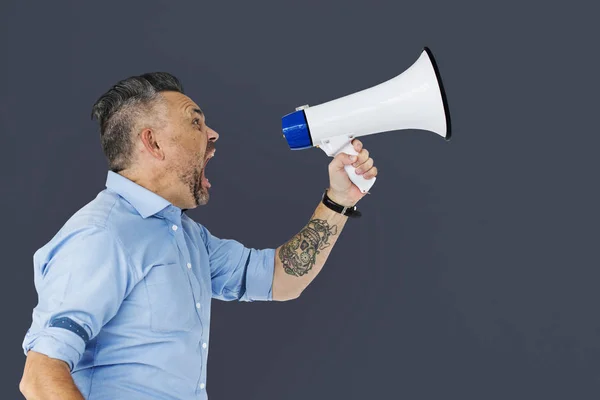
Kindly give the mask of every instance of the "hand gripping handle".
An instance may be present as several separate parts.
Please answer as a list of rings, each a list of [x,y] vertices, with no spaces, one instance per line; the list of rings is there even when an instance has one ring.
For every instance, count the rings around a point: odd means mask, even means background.
[[[355,171],[355,167],[351,164],[349,165],[345,165],[345,170],[349,177],[352,182],[360,189],[362,193],[366,193],[372,187],[376,180],[376,176],[369,179],[365,179],[363,175],[357,175]],[[349,142],[333,155],[336,156],[340,153],[345,153],[351,155],[358,155],[351,142]]]

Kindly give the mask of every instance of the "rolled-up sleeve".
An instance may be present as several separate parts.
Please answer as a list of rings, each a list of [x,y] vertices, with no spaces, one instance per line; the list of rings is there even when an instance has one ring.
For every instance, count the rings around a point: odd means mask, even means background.
[[[86,226],[62,231],[45,246],[38,250],[34,256],[34,282],[38,297],[38,303],[33,312],[33,320],[22,345],[25,354],[32,350],[66,362],[72,371],[80,360],[89,341],[93,339],[104,325],[116,314],[123,300],[137,281],[137,275],[131,267],[124,248],[112,232],[105,227],[93,226]]]
[[[262,249],[248,248],[236,240],[230,239],[221,239],[214,236],[203,226],[199,224],[208,253],[211,275],[212,297],[216,299],[227,301],[235,300],[251,302],[256,301],[272,301],[272,289],[275,259],[275,249],[270,248]]]

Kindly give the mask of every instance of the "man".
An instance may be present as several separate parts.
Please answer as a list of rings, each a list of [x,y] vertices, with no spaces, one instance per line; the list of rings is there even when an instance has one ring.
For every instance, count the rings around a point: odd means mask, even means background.
[[[93,107],[93,116],[99,120],[102,146],[109,163],[106,189],[71,217],[54,237],[34,254],[34,278],[39,301],[33,312],[33,322],[23,341],[23,349],[27,356],[20,389],[27,399],[62,400],[89,399],[206,399],[206,373],[211,299],[250,301],[285,301],[297,298],[322,268],[348,217],[325,203],[329,201],[342,206],[354,206],[364,195],[348,178],[343,166],[351,164],[368,179],[377,176],[377,169],[359,140],[352,141],[359,157],[340,154],[329,163],[330,186],[306,226],[290,240],[276,249],[250,249],[231,239],[219,239],[183,212],[188,209],[207,204],[211,185],[205,174],[206,163],[215,155],[215,143],[220,135],[210,128],[200,107],[184,94],[180,82],[168,73],[151,73],[122,80],[101,97]]]

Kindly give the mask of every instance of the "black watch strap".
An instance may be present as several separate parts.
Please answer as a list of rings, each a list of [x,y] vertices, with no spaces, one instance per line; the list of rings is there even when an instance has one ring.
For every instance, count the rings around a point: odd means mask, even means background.
[[[327,195],[327,189],[323,192],[322,203],[332,210],[341,214],[349,217],[356,218],[361,217],[361,212],[357,210],[355,206],[347,207],[349,206],[343,206],[337,203],[330,199]]]

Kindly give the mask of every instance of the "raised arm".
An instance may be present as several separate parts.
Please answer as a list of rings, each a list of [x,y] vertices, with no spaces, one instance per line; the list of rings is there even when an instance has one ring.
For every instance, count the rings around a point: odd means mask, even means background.
[[[273,285],[273,300],[283,301],[297,298],[322,269],[348,218],[348,217],[338,213],[319,203],[309,221],[301,231],[284,244],[276,249]],[[369,179],[377,175],[377,170],[367,150],[362,148],[362,143],[355,138],[353,142],[354,147],[359,154],[356,161],[343,152],[337,155],[329,165],[330,183],[328,195],[334,202],[346,206],[353,206],[365,195],[350,180],[344,169],[345,165],[351,164],[357,168],[357,174],[364,174],[365,179]]]

